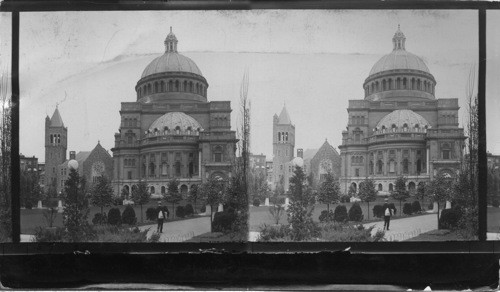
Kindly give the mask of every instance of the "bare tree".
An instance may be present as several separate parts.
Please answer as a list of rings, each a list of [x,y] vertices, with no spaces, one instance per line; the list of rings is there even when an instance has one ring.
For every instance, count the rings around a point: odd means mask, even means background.
[[[11,171],[10,167],[11,163],[11,108],[10,83],[10,77],[7,70],[2,68],[0,72],[0,124],[0,207],[0,241],[10,241],[12,228],[11,221],[11,190]]]

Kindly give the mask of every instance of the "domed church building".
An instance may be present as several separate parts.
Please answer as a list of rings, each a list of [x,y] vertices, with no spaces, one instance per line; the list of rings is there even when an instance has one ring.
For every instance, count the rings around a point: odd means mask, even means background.
[[[120,194],[124,191],[129,194],[140,180],[146,181],[153,196],[157,197],[166,192],[168,184],[172,179],[179,179],[181,193],[187,193],[193,185],[197,185],[211,178],[227,180],[231,177],[232,166],[234,161],[237,141],[235,131],[231,130],[231,111],[230,101],[207,101],[208,83],[195,62],[177,51],[178,41],[171,28],[165,42],[165,53],[154,59],[145,69],[135,87],[138,99],[133,102],[121,102],[121,121],[119,132],[115,134],[115,146],[112,150],[114,165],[114,177],[113,181],[115,193]]]
[[[405,176],[408,180],[408,189],[413,190],[421,182],[432,180],[439,172],[451,178],[456,176],[461,164],[465,137],[463,128],[459,128],[458,117],[459,104],[457,98],[437,99],[435,94],[436,80],[423,60],[406,50],[406,38],[399,26],[392,40],[393,44],[392,52],[382,57],[372,68],[363,85],[365,96],[363,100],[350,100],[347,110],[349,118],[346,130],[342,132],[342,143],[339,147],[342,160],[340,181],[342,190],[346,193],[351,185],[357,190],[360,183],[367,177],[375,180],[378,191],[385,192],[392,191],[397,176]]]

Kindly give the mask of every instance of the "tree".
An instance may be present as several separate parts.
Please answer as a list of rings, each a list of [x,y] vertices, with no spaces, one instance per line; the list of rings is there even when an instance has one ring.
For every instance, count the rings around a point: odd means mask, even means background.
[[[101,210],[101,216],[104,216],[104,210],[103,212],[104,207],[108,207],[112,204],[113,200],[113,192],[110,180],[105,176],[97,177],[96,183],[92,186],[90,194],[90,198],[91,204],[95,206],[99,206]]]
[[[8,72],[0,72],[0,242],[12,241],[11,194],[11,141],[11,104],[10,77]]]
[[[351,197],[355,197],[356,195],[356,190],[354,186],[354,185],[351,184],[348,190],[348,194],[347,195]]]
[[[182,196],[179,191],[179,185],[180,183],[178,179],[172,179],[168,184],[167,188],[167,192],[164,196],[165,200],[170,203],[172,203],[172,211],[174,217],[175,215],[175,204],[176,204],[182,200]]]
[[[21,183],[20,188],[21,202],[26,208],[30,208],[37,203],[37,201],[44,199],[44,195],[42,190],[39,184],[39,177],[37,173],[30,172],[26,171],[22,171],[20,177]]]
[[[248,196],[245,187],[243,174],[240,168],[237,168],[229,183],[223,192],[226,192],[223,196],[224,206],[224,212],[234,213],[234,219],[231,225],[230,231],[234,240],[238,239],[246,241],[248,233]]]
[[[391,193],[392,197],[400,202],[400,208],[398,209],[402,210],[402,201],[406,201],[406,199],[410,196],[409,192],[406,187],[406,183],[407,181],[406,177],[402,176],[400,176],[396,179],[394,189]]]
[[[330,210],[328,205],[337,203],[340,199],[340,187],[338,181],[336,181],[332,173],[329,170],[325,176],[325,180],[321,183],[318,194],[318,201],[324,204],[327,204],[327,212],[329,213]]]
[[[416,194],[417,198],[422,202],[422,205],[424,205],[424,201],[426,194],[426,184],[422,182],[420,183],[419,183],[417,187]]]
[[[319,231],[312,218],[312,214],[314,210],[314,195],[312,189],[306,184],[306,177],[301,167],[297,166],[295,168],[294,174],[290,180],[290,190],[291,202],[287,211],[288,219],[289,223],[291,223],[292,229],[291,234],[292,240],[300,241],[308,239],[318,235]]]
[[[440,202],[444,202],[446,200],[450,198],[451,184],[449,179],[445,178],[443,174],[439,173],[433,180],[429,182],[426,188],[426,196],[433,199],[437,203],[438,207],[437,218],[439,224],[439,216]]]
[[[211,223],[211,227],[210,232],[212,232],[213,218],[213,211],[214,207],[223,202],[223,191],[224,187],[222,181],[214,179],[210,179],[201,185],[200,190],[201,197],[207,205],[211,205],[210,219]]]
[[[69,173],[68,180],[66,180],[64,190],[62,194],[65,202],[65,206],[63,214],[63,223],[65,227],[67,240],[73,242],[88,241],[94,236],[93,231],[88,221],[89,210],[86,192],[86,184],[85,177],[80,177],[78,171],[72,168],[71,168]]]
[[[131,197],[135,204],[139,204],[141,209],[141,222],[143,222],[143,205],[148,203],[150,201],[151,195],[148,189],[147,183],[146,182],[141,180],[137,185],[137,187],[132,189],[132,192]]]
[[[199,195],[199,192],[198,185],[192,185],[190,190],[188,194],[188,200],[194,204],[194,213],[196,213],[196,203],[198,199]]]
[[[375,182],[371,179],[367,178],[366,177],[364,181],[360,183],[358,195],[363,202],[367,202],[368,209],[370,211],[369,203],[375,201],[376,199],[377,192],[375,188]],[[369,211],[367,213],[367,219],[369,219]]]
[[[248,191],[251,197],[251,202],[255,199],[259,199],[260,201],[264,201],[269,195],[269,187],[267,181],[267,175],[264,173],[255,171],[253,168],[252,170],[248,171]]]

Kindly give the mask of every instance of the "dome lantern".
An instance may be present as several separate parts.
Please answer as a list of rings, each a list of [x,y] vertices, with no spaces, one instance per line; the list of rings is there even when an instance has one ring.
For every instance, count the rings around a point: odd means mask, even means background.
[[[398,23],[398,28],[392,39],[393,43],[393,50],[405,50],[405,42],[406,38],[404,34],[400,29],[400,25]]]
[[[172,31],[172,27],[170,27],[170,32],[167,36],[164,42],[165,46],[165,52],[172,52],[177,53],[177,45],[178,41],[175,35]]]

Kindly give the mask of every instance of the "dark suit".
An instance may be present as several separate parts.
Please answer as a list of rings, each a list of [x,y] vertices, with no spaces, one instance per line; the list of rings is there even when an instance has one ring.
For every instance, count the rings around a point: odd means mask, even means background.
[[[163,225],[165,217],[165,213],[163,209],[160,206],[157,210],[158,221],[157,232],[158,232],[162,233],[163,229]],[[163,214],[162,218],[160,218],[160,212]]]
[[[387,203],[386,202],[383,206],[384,218],[384,230],[389,230],[390,220],[390,219],[393,214],[393,210],[389,204]],[[388,208],[389,210],[389,214],[391,215],[385,215]]]

